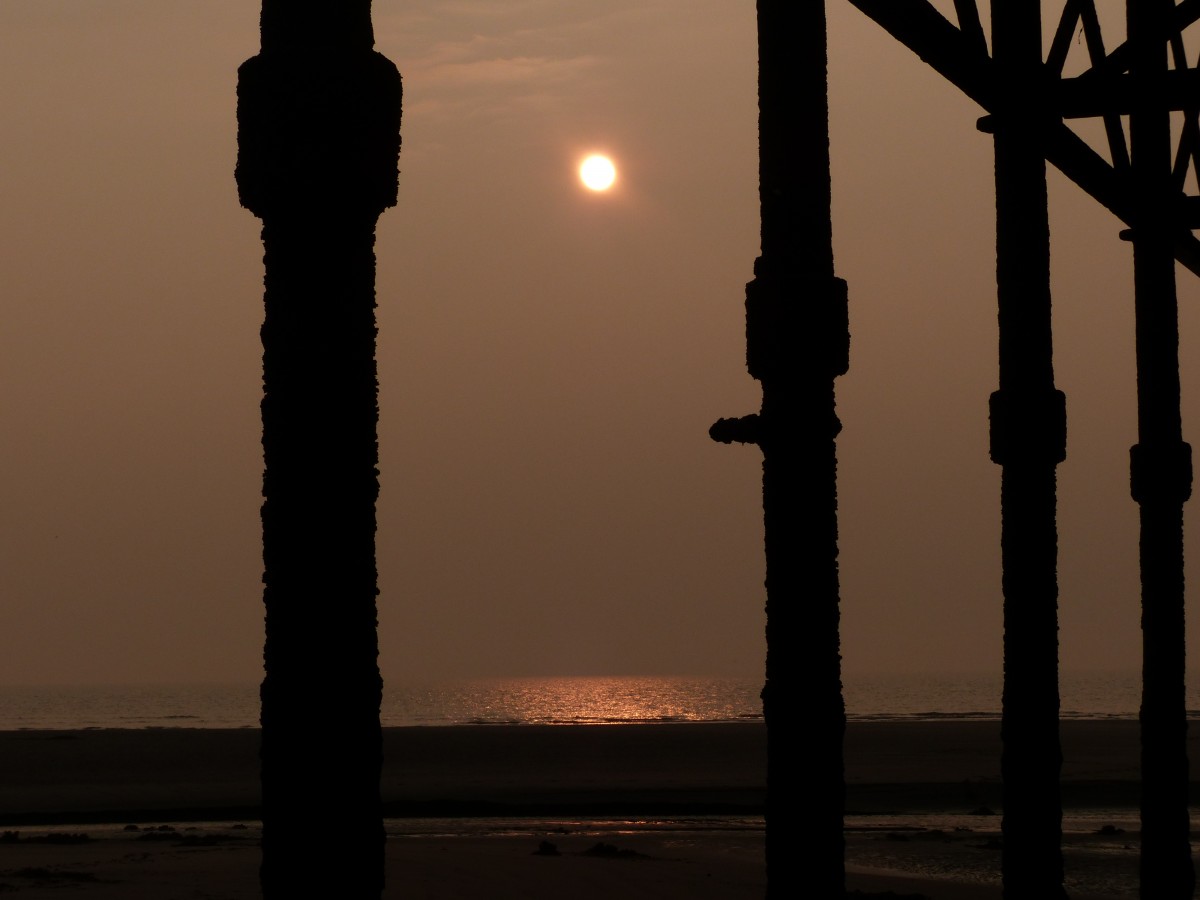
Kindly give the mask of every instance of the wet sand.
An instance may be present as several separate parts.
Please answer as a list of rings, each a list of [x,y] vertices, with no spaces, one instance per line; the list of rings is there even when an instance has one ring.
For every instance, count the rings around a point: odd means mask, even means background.
[[[763,888],[761,811],[765,780],[765,732],[756,723],[629,726],[479,726],[387,729],[383,797],[389,821],[389,895],[410,897],[761,897]],[[256,897],[258,787],[256,730],[169,730],[0,733],[0,825],[21,835],[0,843],[0,881],[24,900],[71,894],[95,899],[177,896],[170,884],[205,885],[205,897]],[[996,898],[998,816],[999,786],[999,724],[994,722],[851,722],[846,742],[847,812],[888,823],[896,816],[976,815],[969,832],[889,831],[886,824],[848,835],[849,887],[923,893],[934,900]],[[1129,721],[1064,722],[1064,790],[1068,806],[1136,817],[1138,723]],[[1102,849],[1106,858],[1136,859],[1136,838],[1120,833]],[[1098,838],[1072,834],[1067,848],[1084,847],[1077,869],[1098,858]],[[44,842],[47,831],[89,834],[86,843]],[[599,841],[629,852],[607,857],[586,853]],[[177,829],[147,840],[145,828],[166,823]],[[542,839],[557,845],[557,857],[534,854]]]

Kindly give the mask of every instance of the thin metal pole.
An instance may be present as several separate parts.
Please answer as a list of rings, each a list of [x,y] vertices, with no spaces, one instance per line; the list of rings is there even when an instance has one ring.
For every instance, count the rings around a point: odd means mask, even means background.
[[[1002,469],[1002,547],[1004,610],[1004,679],[1002,717],[1003,834],[1002,873],[1005,898],[1064,897],[1061,822],[1057,606],[1056,465],[1065,458],[1065,396],[1055,388],[1052,353],[1049,229],[1045,161],[1036,141],[1047,86],[1042,79],[1040,0],[1007,0],[992,6],[993,55],[998,72],[997,107],[991,120],[995,150],[999,356],[999,389],[991,397],[991,457]]]
[[[1195,878],[1189,839],[1187,732],[1185,688],[1184,585],[1182,529],[1184,502],[1190,497],[1192,476],[1191,448],[1181,437],[1177,304],[1172,236],[1177,224],[1171,180],[1172,158],[1170,116],[1166,101],[1167,36],[1174,3],[1169,0],[1127,0],[1127,22],[1133,102],[1130,118],[1130,147],[1135,211],[1131,236],[1133,244],[1136,332],[1138,443],[1131,448],[1131,493],[1140,506],[1140,557],[1142,586],[1143,686],[1141,711],[1142,763],[1140,890],[1144,900],[1182,900],[1193,897]]]

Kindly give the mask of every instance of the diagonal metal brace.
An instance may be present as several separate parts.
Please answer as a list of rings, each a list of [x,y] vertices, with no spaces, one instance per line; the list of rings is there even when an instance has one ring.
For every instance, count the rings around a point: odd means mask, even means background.
[[[988,112],[996,113],[999,74],[993,61],[980,46],[952,24],[926,0],[848,0],[855,6]],[[1129,227],[1136,227],[1131,185],[1126,175],[1118,171],[1060,120],[1031,118],[1026,125],[1038,129],[1037,141],[1046,159]],[[1200,240],[1190,233],[1181,219],[1172,235],[1174,257],[1195,275],[1200,275]],[[1200,14],[1200,0],[1189,0],[1177,9],[1177,22],[1191,21]],[[1184,209],[1185,199],[1181,192],[1179,208]],[[987,130],[986,119],[980,126]]]

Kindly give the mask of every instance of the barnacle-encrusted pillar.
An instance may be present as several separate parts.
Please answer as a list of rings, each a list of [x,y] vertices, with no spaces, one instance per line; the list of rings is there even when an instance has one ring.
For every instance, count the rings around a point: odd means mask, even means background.
[[[825,4],[758,0],[761,251],[746,293],[748,370],[763,386],[761,414],[717,422],[709,432],[715,440],[758,443],[762,451],[766,570],[766,678],[762,696],[768,739],[766,850],[769,897],[841,897],[844,891],[844,707],[840,675],[839,600],[835,437],[841,428],[835,412],[834,378],[848,370],[848,337],[846,283],[834,276],[831,227]]]
[[[1061,835],[1057,577],[1056,466],[1065,458],[1066,420],[1064,395],[1055,388],[1052,351],[1049,232],[1045,162],[1039,140],[1050,85],[1042,70],[1040,0],[1007,0],[992,7],[993,55],[999,72],[995,114],[989,118],[995,146],[999,352],[999,389],[990,397],[991,459],[1003,467],[1001,492],[1004,617],[1004,679],[1002,715],[1003,835],[1002,870],[1005,898],[1064,898]]]
[[[265,260],[263,444],[265,464],[262,512],[266,627],[265,677],[261,687],[263,836],[262,887],[266,900],[305,896],[378,898],[383,886],[383,832],[379,797],[381,680],[377,662],[375,532],[378,485],[374,227],[380,212],[396,203],[401,88],[398,71],[374,49],[369,0],[263,0],[260,53],[239,68],[237,181],[241,203],[262,220]]]
[[[1182,440],[1178,351],[1179,340],[1173,240],[1181,230],[1179,192],[1172,183],[1172,155],[1166,35],[1175,5],[1171,0],[1127,0],[1127,19],[1133,103],[1130,116],[1130,153],[1132,175],[1135,335],[1137,370],[1138,443],[1131,448],[1131,492],[1140,507],[1140,558],[1142,585],[1143,689],[1141,709],[1142,773],[1140,882],[1143,900],[1185,900],[1194,894],[1194,871],[1189,840],[1189,771],[1186,743],[1183,504],[1190,497],[1192,480],[1191,446]]]

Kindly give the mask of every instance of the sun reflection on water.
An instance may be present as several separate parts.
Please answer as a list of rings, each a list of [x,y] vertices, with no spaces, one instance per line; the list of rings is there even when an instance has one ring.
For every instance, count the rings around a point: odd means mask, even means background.
[[[407,696],[396,696],[383,716],[433,724],[615,724],[761,720],[760,685],[751,680],[647,677],[579,677],[535,677],[479,680],[445,683],[405,692]]]

